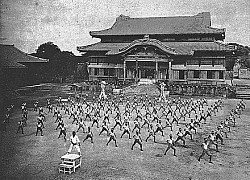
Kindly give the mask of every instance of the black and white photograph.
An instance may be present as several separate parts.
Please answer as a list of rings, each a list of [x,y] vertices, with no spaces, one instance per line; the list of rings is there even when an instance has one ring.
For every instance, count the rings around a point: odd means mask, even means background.
[[[30,0],[0,0],[0,180],[250,180],[250,0],[244,0]]]

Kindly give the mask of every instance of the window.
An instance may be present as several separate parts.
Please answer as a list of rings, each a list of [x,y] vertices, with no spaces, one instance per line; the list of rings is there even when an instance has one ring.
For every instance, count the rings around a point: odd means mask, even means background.
[[[216,79],[216,71],[207,71],[207,79]]]
[[[214,65],[223,65],[224,63],[224,59],[214,59]]]
[[[99,75],[99,69],[98,68],[94,68],[94,75]]]
[[[115,76],[115,69],[109,69],[109,75],[111,76]]]
[[[205,58],[201,59],[201,65],[212,65],[212,59],[208,59]]]
[[[219,79],[224,79],[223,75],[223,71],[219,71]]]
[[[199,65],[199,60],[197,59],[189,59],[191,60],[187,60],[187,65]]]
[[[104,71],[104,76],[109,76],[109,69],[105,68]]]
[[[199,72],[200,71],[196,70],[194,72],[194,78],[199,78]]]
[[[212,79],[212,71],[207,71],[207,79]]]
[[[184,70],[180,70],[179,73],[179,79],[184,79]]]

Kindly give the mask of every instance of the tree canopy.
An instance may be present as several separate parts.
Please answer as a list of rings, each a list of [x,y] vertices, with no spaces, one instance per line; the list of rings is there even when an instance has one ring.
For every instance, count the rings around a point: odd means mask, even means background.
[[[47,42],[43,44],[42,44],[36,49],[36,53],[32,53],[31,55],[42,58],[49,59],[49,61],[47,64],[46,69],[44,69],[46,76],[50,77],[51,78],[60,78],[65,79],[68,75],[73,75],[76,68],[77,63],[76,61],[76,57],[72,52],[66,51],[61,51],[59,47],[52,42]]]

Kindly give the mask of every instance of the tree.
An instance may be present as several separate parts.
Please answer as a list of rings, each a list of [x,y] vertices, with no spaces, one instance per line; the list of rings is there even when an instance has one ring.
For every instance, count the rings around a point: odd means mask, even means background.
[[[48,42],[39,46],[35,53],[31,54],[32,55],[38,57],[49,59],[49,62],[47,63],[46,68],[44,71],[44,75],[45,75],[47,79],[60,79],[62,83],[68,76],[76,74],[75,73],[77,68],[77,64],[79,60],[79,57],[75,56],[72,52],[66,51],[61,51],[57,45],[56,45],[52,42]]]
[[[52,42],[48,42],[46,43],[45,43],[39,46],[37,50],[36,51],[37,56],[42,58],[51,59],[52,59],[57,55],[61,53],[61,51],[57,45],[56,45]]]

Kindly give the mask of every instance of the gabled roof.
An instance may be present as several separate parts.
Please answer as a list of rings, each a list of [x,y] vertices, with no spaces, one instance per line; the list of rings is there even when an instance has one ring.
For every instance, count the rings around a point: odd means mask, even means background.
[[[216,42],[160,42],[167,47],[171,48],[176,54],[177,55],[192,55],[194,51],[229,51],[233,50],[226,45]],[[106,55],[115,55],[120,53],[124,48],[128,47],[131,43],[104,43],[100,42],[91,45],[78,47],[77,46],[77,50],[81,52],[96,51],[102,51],[106,52]]]
[[[18,49],[13,45],[8,45],[0,44],[0,56],[1,64],[8,64],[12,65],[16,64],[18,66],[17,64],[28,63],[38,63],[36,62],[43,63],[48,62],[48,60],[40,58],[35,57],[27,54]],[[19,67],[21,67],[20,65]]]
[[[9,61],[5,59],[0,58],[0,68],[7,69],[13,69],[11,68],[16,69],[21,69],[26,68],[26,66],[19,63],[13,61]]]
[[[142,35],[149,34],[147,35],[158,34],[197,34],[220,34],[225,32],[225,29],[219,29],[211,27],[211,18],[209,12],[204,12],[198,14],[194,16],[187,16],[165,17],[159,17],[137,18],[131,18],[128,16],[120,15],[116,20],[112,27],[108,29],[99,31],[90,31],[90,35],[94,37],[108,36],[113,35]]]

